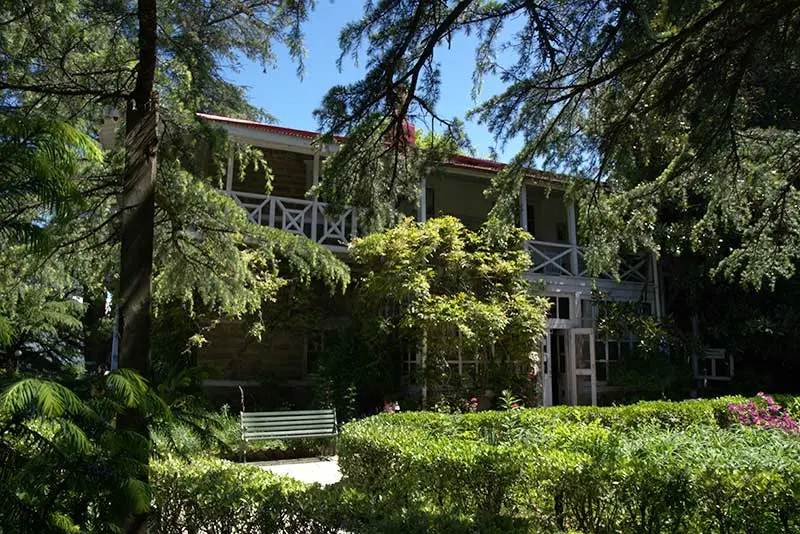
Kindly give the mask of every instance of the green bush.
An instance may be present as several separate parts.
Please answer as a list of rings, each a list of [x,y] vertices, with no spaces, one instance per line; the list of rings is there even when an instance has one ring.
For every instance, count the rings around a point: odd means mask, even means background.
[[[196,457],[190,461],[170,457],[152,463],[151,478],[154,505],[150,531],[156,534],[181,534],[189,532],[204,532],[209,534],[246,533],[303,533],[315,534],[336,533],[339,529],[339,523],[344,520],[339,506],[340,494],[315,485],[308,485],[261,469],[255,466],[237,464],[216,458]]]
[[[741,399],[727,398],[679,403],[653,402],[626,407],[533,409],[448,416],[424,412],[378,416],[346,425],[339,440],[339,462],[347,484],[372,502],[373,509],[388,510],[398,531],[423,523],[427,532],[550,532],[570,530],[585,532],[721,532],[800,532],[800,438],[786,433],[728,424],[727,404]]]

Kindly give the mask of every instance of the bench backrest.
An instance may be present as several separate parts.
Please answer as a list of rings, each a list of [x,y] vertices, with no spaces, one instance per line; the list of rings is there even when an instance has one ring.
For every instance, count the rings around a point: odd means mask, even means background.
[[[242,437],[244,441],[290,438],[319,437],[335,436],[337,432],[337,425],[335,409],[326,409],[322,410],[259,412],[241,412],[241,419]]]

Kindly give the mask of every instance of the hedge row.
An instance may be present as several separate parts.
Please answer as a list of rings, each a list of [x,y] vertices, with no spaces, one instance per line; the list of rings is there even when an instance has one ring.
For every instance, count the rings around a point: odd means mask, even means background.
[[[338,496],[318,486],[308,485],[261,469],[256,466],[237,464],[215,458],[195,457],[189,461],[173,458],[153,462],[151,472],[154,506],[150,532],[157,534],[201,533],[212,534],[245,533],[250,534],[293,533],[333,534],[339,531]]]
[[[403,523],[419,526],[423,521],[427,532],[549,532],[571,530],[590,533],[611,532],[758,532],[769,533],[800,532],[800,439],[781,432],[727,425],[726,408],[731,399],[680,403],[645,403],[625,408],[541,409],[448,416],[426,413],[378,416],[346,425],[339,442],[339,462],[347,483],[363,495],[372,496],[374,506],[395,511],[393,522],[401,532]]]
[[[343,533],[358,534],[406,534],[429,531],[421,522],[408,531],[410,523],[406,513],[400,521],[393,507],[383,506],[355,490],[341,485],[323,486],[307,484],[263,470],[255,466],[234,463],[219,459],[200,456],[189,461],[173,458],[152,462],[151,483],[154,504],[149,532],[156,534],[335,534]]]
[[[672,428],[682,428],[693,425],[708,425],[726,427],[732,422],[729,408],[731,404],[746,402],[745,397],[729,396],[718,398],[678,402],[664,401],[648,401],[630,405],[606,407],[588,406],[560,406],[519,410],[519,416],[524,427],[552,424],[554,421],[573,422],[598,421],[602,426],[624,430],[631,429],[642,426],[655,426],[667,429]],[[500,411],[484,411],[471,414],[454,415],[436,414],[429,412],[406,412],[391,420],[402,427],[415,427],[448,432],[454,428],[462,430],[492,428],[503,423],[504,417]]]

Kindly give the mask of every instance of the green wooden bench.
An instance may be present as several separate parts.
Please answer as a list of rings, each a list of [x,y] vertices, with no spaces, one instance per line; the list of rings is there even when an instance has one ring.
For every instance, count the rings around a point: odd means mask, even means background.
[[[324,409],[322,410],[260,412],[241,412],[241,436],[243,443],[243,461],[246,461],[247,442],[259,440],[325,437],[333,437],[337,435],[338,429],[335,409]]]

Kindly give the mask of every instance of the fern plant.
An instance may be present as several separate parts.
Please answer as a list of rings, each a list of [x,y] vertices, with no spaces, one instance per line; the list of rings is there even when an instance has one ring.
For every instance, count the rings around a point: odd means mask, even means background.
[[[150,437],[118,429],[116,423],[122,413],[132,410],[145,415],[150,421],[165,421],[171,418],[169,409],[143,378],[130,370],[120,369],[101,377],[93,377],[74,390],[56,382],[34,378],[22,378],[9,385],[0,395],[0,502],[4,503],[0,513],[0,532],[61,532],[112,531],[118,528],[125,510],[145,511],[150,507],[151,489],[141,480],[147,480],[148,464],[137,459],[149,457]]]
[[[35,245],[41,245],[45,239],[45,230],[53,220],[69,214],[79,199],[76,177],[85,163],[102,161],[102,151],[92,138],[67,123],[35,116],[10,113],[0,116],[0,189],[0,235],[10,236]]]

